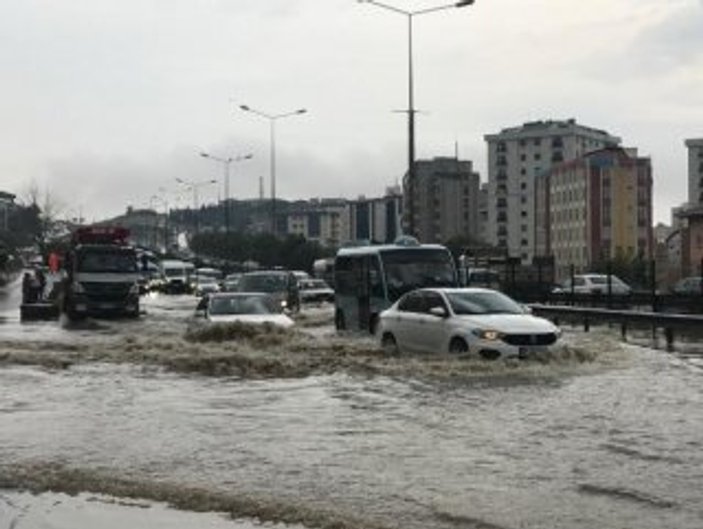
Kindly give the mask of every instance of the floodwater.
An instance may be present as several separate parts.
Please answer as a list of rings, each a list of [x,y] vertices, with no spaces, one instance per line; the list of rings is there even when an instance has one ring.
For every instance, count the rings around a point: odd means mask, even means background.
[[[225,335],[210,332],[191,316],[195,298],[158,296],[143,299],[146,312],[139,321],[87,321],[73,327],[64,322],[19,323],[15,293],[8,292],[0,308],[0,529],[116,527],[114,519],[130,520],[129,527],[333,528],[502,529],[531,528],[703,528],[703,362],[699,356],[670,354],[646,346],[620,343],[606,328],[586,334],[566,328],[564,348],[550,356],[519,362],[485,362],[441,356],[387,357],[372,339],[334,333],[330,307],[304,309],[293,332],[234,330]]]

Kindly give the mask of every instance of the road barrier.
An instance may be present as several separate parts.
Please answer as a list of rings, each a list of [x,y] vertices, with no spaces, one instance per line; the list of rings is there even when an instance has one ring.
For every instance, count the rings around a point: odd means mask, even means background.
[[[617,310],[597,308],[554,305],[530,304],[533,314],[551,319],[558,325],[563,321],[578,322],[582,323],[585,331],[589,331],[591,324],[600,323],[616,324],[620,325],[622,337],[626,340],[628,328],[647,328],[652,330],[653,336],[656,340],[658,330],[662,330],[666,340],[668,350],[673,350],[675,334],[696,337],[703,337],[703,316],[687,314],[679,314],[625,310]]]

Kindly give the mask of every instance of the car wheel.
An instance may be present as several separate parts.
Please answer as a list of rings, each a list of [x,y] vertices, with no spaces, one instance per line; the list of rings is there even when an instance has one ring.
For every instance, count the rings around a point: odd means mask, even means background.
[[[456,337],[451,340],[449,347],[449,354],[461,354],[468,353],[469,349],[468,345],[464,339]]]
[[[400,351],[399,350],[397,343],[394,337],[391,333],[384,333],[381,341],[381,345],[384,351],[388,355],[398,355]]]

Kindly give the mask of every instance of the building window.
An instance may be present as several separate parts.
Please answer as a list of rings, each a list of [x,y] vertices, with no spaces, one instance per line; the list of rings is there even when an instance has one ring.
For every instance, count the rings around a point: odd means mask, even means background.
[[[523,196],[521,196],[521,204],[526,204],[527,202],[527,197]]]
[[[534,146],[540,146],[541,144],[541,138],[535,138],[533,142]]]
[[[502,141],[497,144],[497,152],[501,152],[504,153],[507,151],[507,147],[505,143],[505,142]]]
[[[539,160],[541,159],[541,154],[539,153],[535,153],[534,156],[534,160],[538,161]]]
[[[521,168],[520,173],[522,175],[526,175],[527,173],[527,172],[526,168],[522,167],[524,168]]]
[[[552,154],[552,162],[562,162],[564,158],[563,159],[563,155],[561,151],[557,151]]]
[[[524,234],[525,233],[529,230],[528,229],[527,225],[523,225],[525,224],[521,225],[521,230]]]
[[[499,167],[506,166],[507,164],[507,160],[505,156],[498,156],[497,160],[497,164]]]
[[[522,155],[521,153],[520,160],[522,161],[526,161],[527,155],[523,153]]]
[[[521,217],[526,218],[528,214],[527,215],[527,211],[523,211],[525,210],[521,211]]]
[[[497,217],[497,222],[507,222],[507,213],[503,211],[502,212],[498,212]]]
[[[522,183],[521,184],[521,189],[524,190],[527,188],[527,184],[524,182]]]
[[[563,146],[563,141],[561,137],[559,136],[557,136],[552,139],[552,147],[555,148],[562,148]]]
[[[499,208],[503,208],[507,207],[507,202],[505,198],[498,198],[496,202],[496,206]]]
[[[524,147],[526,144],[526,140],[524,139],[520,139],[519,141],[519,145],[522,147]]]
[[[522,239],[521,242],[521,246],[528,246],[528,240],[526,239]]]
[[[507,243],[506,239],[499,239],[498,242],[498,247],[504,248],[507,247]]]

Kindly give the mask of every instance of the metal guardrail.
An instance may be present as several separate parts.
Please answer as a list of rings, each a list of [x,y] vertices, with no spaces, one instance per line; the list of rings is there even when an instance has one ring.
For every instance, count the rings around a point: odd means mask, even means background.
[[[546,317],[558,324],[562,321],[576,321],[582,323],[586,332],[592,323],[608,323],[620,325],[623,339],[626,339],[628,328],[651,328],[655,337],[658,329],[663,330],[668,350],[672,350],[676,331],[679,335],[694,336],[703,336],[703,316],[690,314],[678,314],[629,310],[620,310],[586,307],[578,307],[558,305],[530,304],[530,308],[535,315]]]

